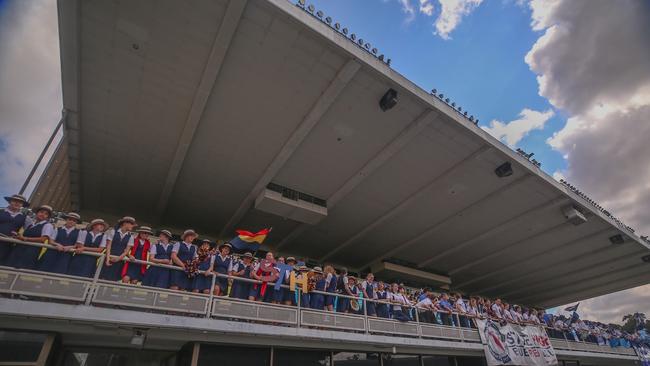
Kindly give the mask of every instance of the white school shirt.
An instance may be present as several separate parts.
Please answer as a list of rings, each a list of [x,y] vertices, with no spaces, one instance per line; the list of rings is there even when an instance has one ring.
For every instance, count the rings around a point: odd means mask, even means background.
[[[49,238],[49,241],[53,241],[56,237],[56,230],[55,230],[53,225],[46,220],[45,220],[35,223],[31,222],[30,225],[26,226],[25,225],[25,229],[29,229],[31,227],[38,225],[42,223],[45,223],[42,228],[41,231],[41,237],[46,236]]]
[[[158,243],[159,244],[163,246],[166,251],[170,245],[174,245],[170,243],[163,243],[162,241],[158,241],[157,243],[151,245],[149,250],[149,254],[153,256],[157,255],[157,251],[156,247]]]
[[[498,304],[494,303],[491,307],[492,310],[498,319],[503,319],[503,313],[500,306]]]
[[[402,304],[406,304],[406,300],[404,296],[398,293],[393,293],[395,294],[391,294],[391,296],[394,301],[399,302]],[[403,308],[399,305],[393,305],[393,310],[396,311],[401,311],[402,309]]]
[[[466,312],[470,315],[474,316],[478,316],[479,314],[478,308],[475,306],[470,306],[472,305],[468,306],[468,311]]]
[[[466,303],[461,299],[457,299],[455,304],[455,308],[456,310],[459,306],[464,314],[468,312],[468,308]]]
[[[372,281],[371,285],[373,289],[373,299],[377,299],[376,285],[376,282]],[[362,291],[361,292],[365,291],[367,292],[368,281],[364,280],[361,284]]]
[[[119,230],[111,230],[106,233],[104,237],[100,246],[101,247],[106,247],[107,245],[107,241],[113,241],[113,239],[117,234],[120,239],[125,236],[129,234],[129,232],[124,232],[118,229]],[[134,237],[135,236],[131,235],[127,244],[127,247],[132,247],[134,244]]]
[[[12,211],[7,207],[0,209],[1,210],[7,212],[12,218],[22,213],[22,210]],[[27,215],[26,218],[27,220]]]
[[[93,231],[81,230],[78,235],[77,242],[79,244],[85,244],[86,237],[89,235],[91,236],[93,242],[99,236],[105,233],[101,232],[95,234]],[[103,243],[103,238],[102,241]]]
[[[433,304],[430,298],[426,297],[425,298],[419,301],[416,305],[416,307],[424,309],[430,309],[433,305]]]
[[[504,309],[503,314],[503,318],[505,318],[507,320],[514,321],[514,319],[511,312],[507,309]]]

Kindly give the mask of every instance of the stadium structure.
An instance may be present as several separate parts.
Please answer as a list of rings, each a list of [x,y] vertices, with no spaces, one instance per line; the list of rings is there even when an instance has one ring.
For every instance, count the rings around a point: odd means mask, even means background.
[[[267,250],[339,265],[360,273],[373,270],[377,277],[504,299],[529,306],[547,308],[650,283],[650,246],[632,230],[576,189],[547,175],[523,153],[513,151],[480,128],[476,118],[438,92],[425,91],[392,69],[390,58],[375,44],[306,2],[285,0],[121,1],[58,0],[63,106],[62,118],[43,152],[44,159],[30,180],[32,205],[49,204],[61,211],[76,210],[85,219],[101,217],[112,223],[127,213],[140,223],[179,232],[191,226],[202,237],[221,240],[233,237],[236,229],[274,228],[265,243]],[[4,268],[0,270],[0,335],[5,362],[8,349],[26,365],[196,365],[219,364],[274,365],[482,365],[484,349],[476,330],[377,319],[132,286]],[[632,350],[552,339],[560,365],[635,365],[637,358]]]

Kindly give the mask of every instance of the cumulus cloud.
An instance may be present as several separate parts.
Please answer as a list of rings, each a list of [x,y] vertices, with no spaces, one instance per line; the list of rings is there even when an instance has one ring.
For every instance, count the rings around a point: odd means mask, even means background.
[[[0,11],[0,80],[0,176],[0,191],[7,194],[14,193],[19,188],[59,119],[61,111],[60,69],[56,1],[16,1],[4,3]]]
[[[440,14],[434,24],[436,30],[435,34],[446,40],[451,39],[450,33],[461,23],[463,17],[469,14],[482,3],[482,0],[439,0],[441,8]]]
[[[416,15],[415,11],[415,7],[413,5],[410,0],[398,0],[401,5],[401,9],[402,11],[406,16],[405,20],[407,23],[412,21],[414,20]]]
[[[434,7],[431,1],[432,0],[419,0],[420,4],[419,9],[420,13],[424,14],[428,16],[432,16],[433,15]]]
[[[650,232],[650,166],[647,161],[650,156],[650,62],[650,45],[646,37],[650,32],[650,3],[643,0],[622,0],[613,2],[604,0],[531,0],[532,17],[531,28],[543,32],[524,60],[537,75],[540,95],[548,99],[553,106],[564,111],[568,116],[566,125],[546,141],[552,148],[562,153],[567,160],[567,169],[560,174],[643,235]],[[638,310],[649,312],[650,285],[615,294],[588,300],[581,306],[586,315],[600,320],[620,322],[621,315]]]
[[[545,124],[555,113],[550,109],[543,112],[533,110],[526,108],[520,112],[518,119],[508,122],[504,122],[496,120],[492,120],[488,126],[484,126],[483,129],[495,137],[511,147],[515,147],[520,140],[534,130],[542,130]]]

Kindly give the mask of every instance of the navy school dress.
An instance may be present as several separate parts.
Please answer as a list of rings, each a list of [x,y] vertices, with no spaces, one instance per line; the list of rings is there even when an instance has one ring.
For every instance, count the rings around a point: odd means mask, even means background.
[[[210,290],[212,283],[212,276],[207,276],[201,273],[197,273],[192,281],[192,286],[193,290],[197,290],[202,293],[205,290]],[[199,263],[197,267],[201,271],[205,271],[209,270],[211,264],[215,256],[209,255],[204,258],[204,260]],[[217,282],[219,279],[217,277]]]
[[[363,314],[363,309],[364,308],[360,307],[359,311],[354,311],[348,302],[348,308],[351,314],[352,313],[359,314]],[[358,298],[359,289],[355,286],[353,287],[351,287],[350,290],[353,295],[354,296]],[[363,302],[359,299],[356,301],[361,305],[363,305]]]
[[[143,272],[143,266],[146,271],[146,265],[135,263],[125,263],[124,266],[126,266],[126,275],[132,280],[142,281],[144,276]],[[131,252],[134,257],[139,260],[145,260],[147,259],[146,255],[150,246],[149,240],[142,240],[136,238],[134,241],[134,246],[135,250]]]
[[[389,318],[389,308],[388,310],[389,305],[384,303],[376,303],[376,313],[378,317],[387,318]],[[387,300],[388,294],[386,290],[382,291],[377,291],[377,296],[378,300],[388,301]]]
[[[376,303],[369,301],[365,301],[366,307],[366,314],[369,315],[376,315]],[[372,283],[370,283],[366,282],[365,292],[368,294],[369,299],[374,299],[374,288]]]
[[[97,265],[98,257],[84,254],[74,254],[71,259],[68,268],[68,274],[76,276],[86,277],[90,278],[94,277]],[[93,239],[92,232],[88,231],[84,241],[84,247],[89,248],[99,248],[102,242],[105,233],[101,233]]]
[[[329,284],[326,289],[326,292],[331,293],[336,293],[337,283],[337,276],[333,274],[332,275]],[[336,297],[335,295],[327,295],[325,298],[325,306],[334,305]]]
[[[104,280],[113,281],[119,281],[122,277],[122,271],[124,262],[122,261],[112,263],[112,265],[108,266],[105,263],[101,271],[100,277]],[[113,240],[111,242],[111,255],[116,256],[120,256],[125,250],[131,238],[131,232],[124,235],[120,234],[119,230],[116,230],[114,234]]]
[[[318,293],[312,293],[310,297],[310,308],[314,309],[323,310],[325,303],[325,295]],[[316,283],[315,290],[320,291],[325,291],[326,282],[325,278],[320,278]]]
[[[251,283],[246,281],[242,281],[235,279],[233,282],[231,291],[230,296],[234,298],[243,299],[248,299],[249,294],[251,289]],[[250,279],[253,266],[251,265],[246,266],[243,262],[238,262],[233,269],[234,271],[238,272],[244,269],[244,274],[240,277],[243,278]]]
[[[7,262],[7,265],[17,268],[31,269],[35,269],[41,249],[40,247],[17,244],[13,249],[9,255]],[[24,230],[23,236],[27,238],[35,238],[43,236],[43,228],[48,224],[45,220],[41,222],[33,225]]]
[[[55,248],[48,248],[44,254],[41,257],[37,267],[39,270],[44,271],[62,274],[67,274],[69,265],[73,253],[60,251]],[[76,244],[80,230],[76,228],[68,232],[65,227],[59,227],[57,231],[55,242],[64,246],[73,246]]]
[[[290,301],[292,305],[296,305],[296,292],[292,291],[288,288],[283,288],[284,298],[283,297],[284,302],[288,302]],[[290,283],[290,279],[292,271],[289,271],[286,275],[285,285],[289,285]],[[300,285],[296,285],[297,288]]]
[[[336,283],[337,293],[344,295],[348,295],[345,288],[344,280],[347,280],[347,276],[338,275]],[[339,312],[345,312],[348,310],[349,304],[350,299],[346,297],[339,297],[337,302],[337,306],[336,311]]]
[[[232,263],[232,257],[228,256],[222,258],[220,254],[214,255],[214,271],[220,274],[227,275]],[[226,294],[228,287],[228,278],[224,277],[217,277],[214,285],[220,288],[222,294]]]
[[[170,282],[171,270],[166,268],[155,266],[150,266],[143,278],[143,285],[161,288],[170,288]],[[155,259],[166,260],[170,260],[173,247],[172,243],[168,243],[166,247],[161,243],[159,242],[155,245],[156,251],[154,257]]]
[[[171,278],[170,285],[178,287],[181,290],[191,290],[192,282],[185,271],[181,269],[182,270],[171,270]],[[178,259],[185,263],[191,260],[195,257],[196,251],[196,246],[192,244],[188,245],[184,242],[179,243],[179,248],[177,254]]]
[[[0,234],[3,234],[7,236],[12,236],[13,234],[18,232],[20,228],[24,226],[26,218],[25,214],[21,212],[13,216],[10,213],[7,209],[2,209],[0,212]],[[13,248],[14,244],[6,242],[0,242],[0,265],[6,264],[7,259]]]

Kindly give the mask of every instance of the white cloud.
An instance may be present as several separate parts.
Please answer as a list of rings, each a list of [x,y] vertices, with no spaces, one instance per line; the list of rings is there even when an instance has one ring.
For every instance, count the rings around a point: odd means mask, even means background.
[[[60,117],[61,111],[60,69],[56,1],[42,1],[15,1],[5,4],[0,19],[0,88],[0,184],[0,192],[11,194],[19,188],[36,158]]]
[[[419,0],[420,4],[419,9],[420,13],[424,14],[427,16],[431,16],[433,15],[434,7],[431,1],[432,0]]]
[[[650,166],[650,143],[650,43],[646,40],[650,30],[650,8],[645,0],[623,0],[617,1],[595,0],[532,0],[529,5],[532,11],[532,29],[544,32],[524,59],[537,75],[540,95],[548,99],[553,106],[564,111],[568,117],[565,126],[548,139],[548,144],[566,157],[568,166],[562,173],[567,179],[642,235],[650,233]],[[581,307],[585,317],[599,320],[620,322],[623,315],[636,311],[650,312],[650,286],[644,286],[585,301]]]
[[[402,12],[406,14],[405,22],[409,23],[415,19],[415,8],[411,2],[410,0],[398,0],[401,5]]]
[[[441,7],[441,12],[434,24],[436,29],[435,34],[446,40],[451,39],[450,34],[461,22],[463,17],[469,14],[482,3],[482,0],[439,0]]]
[[[488,126],[484,126],[483,129],[495,137],[511,147],[515,147],[520,140],[534,130],[542,130],[545,124],[555,113],[550,109],[543,112],[533,110],[525,108],[520,113],[518,119],[508,122],[504,122],[496,120],[492,120]]]

